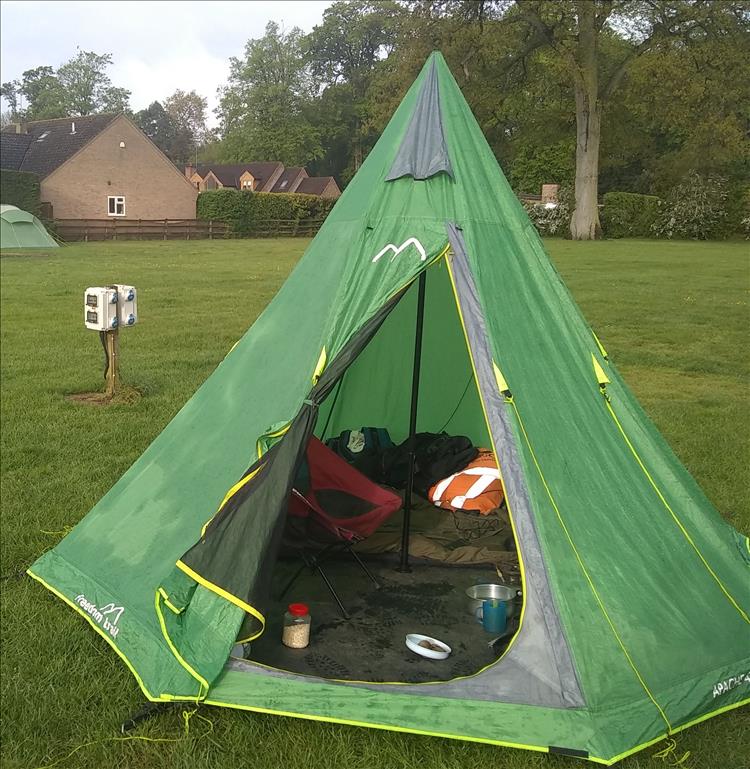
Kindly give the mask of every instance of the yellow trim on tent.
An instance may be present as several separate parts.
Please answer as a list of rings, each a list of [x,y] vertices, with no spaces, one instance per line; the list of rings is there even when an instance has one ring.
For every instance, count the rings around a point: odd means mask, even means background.
[[[214,706],[232,708],[315,721],[337,723],[345,725],[452,739],[526,750],[545,753],[549,753],[549,747],[495,740],[484,738],[421,730],[413,728],[358,721],[278,710],[254,706],[226,703],[216,700],[205,699],[204,704]],[[613,757],[606,759],[589,754],[585,760],[606,766],[610,766],[667,738],[670,734],[674,734],[721,714],[738,708],[750,704],[750,698],[728,705],[674,728],[669,734],[665,733]]]
[[[255,634],[241,642],[246,643],[258,637],[264,632],[266,622],[264,615],[254,607],[238,598],[224,589],[204,578],[181,560],[176,561],[177,567],[202,586],[242,609],[247,613],[259,620],[261,624],[261,629]]]
[[[210,524],[230,499],[236,493],[250,481],[265,465],[260,465],[253,471],[247,474],[229,489],[217,510],[205,523],[201,530],[201,539],[205,534],[207,529]]]
[[[665,721],[669,733],[673,732],[672,727],[665,713],[650,690],[630,655],[613,622],[610,617],[565,523],[547,482],[532,446],[524,424],[514,400],[509,400],[537,471],[555,512],[560,524],[602,613],[610,627],[631,668],[634,672],[642,687]]]
[[[590,329],[593,336],[600,352],[602,356],[605,360],[608,360],[608,354],[595,332],[591,329]]]
[[[610,383],[610,381],[603,369],[597,360],[595,355],[593,352],[591,356],[594,370],[599,386],[603,388],[605,386]]]
[[[263,433],[256,442],[256,450],[257,458],[260,459],[263,455],[261,443],[263,439],[278,437],[283,436],[288,431],[291,426],[291,421],[274,431]]]
[[[502,373],[497,365],[493,360],[492,364],[495,378],[499,390],[501,394],[505,394],[510,392],[509,386]]]
[[[179,615],[184,610],[177,607],[169,601],[169,597],[167,593],[161,585],[158,589],[163,601],[168,608],[174,613]]]
[[[312,384],[315,385],[318,381],[324,370],[326,366],[327,360],[327,354],[325,346],[323,346],[312,377]]]
[[[523,628],[526,611],[527,582],[525,567],[513,514],[507,492],[507,487],[503,477],[503,470],[497,459],[498,455],[493,439],[491,426],[479,384],[479,380],[469,339],[468,334],[463,316],[454,278],[449,259],[446,257],[445,261],[453,292],[457,310],[461,324],[479,398],[492,448],[498,465],[499,476],[507,508],[518,556],[523,598],[521,608],[518,627],[503,653],[495,662],[488,665],[485,669],[497,664],[506,656],[513,647]]]
[[[201,684],[198,695],[192,699],[199,701],[204,698],[203,689],[204,686],[207,694],[209,687],[208,681],[199,674],[182,656],[172,641],[168,631],[160,603],[162,597],[159,590],[155,590],[155,609],[163,636],[167,643],[169,648],[173,655],[182,667],[194,678]]]
[[[605,404],[618,429],[635,459],[659,498],[671,516],[686,539],[693,548],[706,569],[714,579],[730,602],[748,624],[750,624],[750,617],[739,605],[709,564],[677,515],[664,497],[626,433],[608,399],[604,399]]]
[[[345,725],[437,737],[488,744],[503,747],[519,748],[544,753],[549,753],[548,747],[509,742],[469,736],[456,735],[399,726],[331,717],[266,708],[255,706],[226,703],[216,700],[205,699],[204,704],[215,706],[239,709],[268,714],[291,717],[314,721],[334,723]]]

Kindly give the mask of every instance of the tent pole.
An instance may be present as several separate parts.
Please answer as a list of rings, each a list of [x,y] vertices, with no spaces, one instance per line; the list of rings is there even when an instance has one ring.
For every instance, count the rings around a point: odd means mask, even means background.
[[[409,562],[409,547],[411,500],[413,489],[415,466],[415,442],[420,375],[426,280],[426,272],[424,269],[419,276],[415,336],[413,374],[410,414],[409,437],[409,465],[404,499],[400,565],[397,571],[404,572],[410,571]]]

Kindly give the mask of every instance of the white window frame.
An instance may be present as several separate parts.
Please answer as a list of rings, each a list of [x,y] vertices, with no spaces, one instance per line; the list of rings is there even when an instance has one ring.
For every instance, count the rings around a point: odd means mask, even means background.
[[[248,190],[253,191],[254,189],[254,180],[246,179],[241,182],[241,189],[244,190]]]
[[[108,196],[108,216],[113,217],[122,217],[126,216],[125,200],[125,196]],[[122,205],[122,210],[119,214],[117,210],[118,204]],[[114,201],[114,205],[112,205],[112,201]],[[114,208],[114,212],[110,209]]]

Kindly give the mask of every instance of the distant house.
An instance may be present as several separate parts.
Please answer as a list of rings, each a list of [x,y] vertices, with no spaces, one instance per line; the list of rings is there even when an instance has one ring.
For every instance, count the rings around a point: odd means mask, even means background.
[[[293,193],[298,191],[298,188],[303,179],[307,179],[308,175],[304,167],[291,167],[285,169],[274,185],[272,192],[285,193]]]
[[[341,192],[333,176],[327,176],[325,177],[308,177],[303,179],[295,191],[301,194],[317,195],[324,198],[336,198],[340,196]]]
[[[7,125],[0,133],[0,168],[33,173],[40,177],[41,201],[51,207],[51,215],[58,219],[195,219],[197,191],[154,143],[127,116],[106,114]]]
[[[195,188],[201,191],[223,188],[227,187],[262,192],[270,192],[272,188],[284,171],[284,165],[278,162],[260,162],[241,164],[209,164],[185,167],[185,175]]]
[[[341,192],[333,176],[319,177],[309,177],[304,167],[293,167],[285,168],[280,162],[260,162],[240,164],[208,164],[185,167],[185,175],[197,190],[202,191],[224,188],[230,188],[260,192],[309,194],[329,198],[337,198]]]

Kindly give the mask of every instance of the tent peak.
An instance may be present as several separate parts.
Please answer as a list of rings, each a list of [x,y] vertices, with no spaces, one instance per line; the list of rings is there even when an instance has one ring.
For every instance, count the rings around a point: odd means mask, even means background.
[[[425,180],[441,172],[445,172],[453,178],[454,174],[450,156],[447,148],[441,112],[437,62],[441,61],[445,63],[441,53],[435,50],[428,58],[423,69],[423,80],[410,121],[386,179],[390,181],[406,176],[411,176],[416,180]]]

